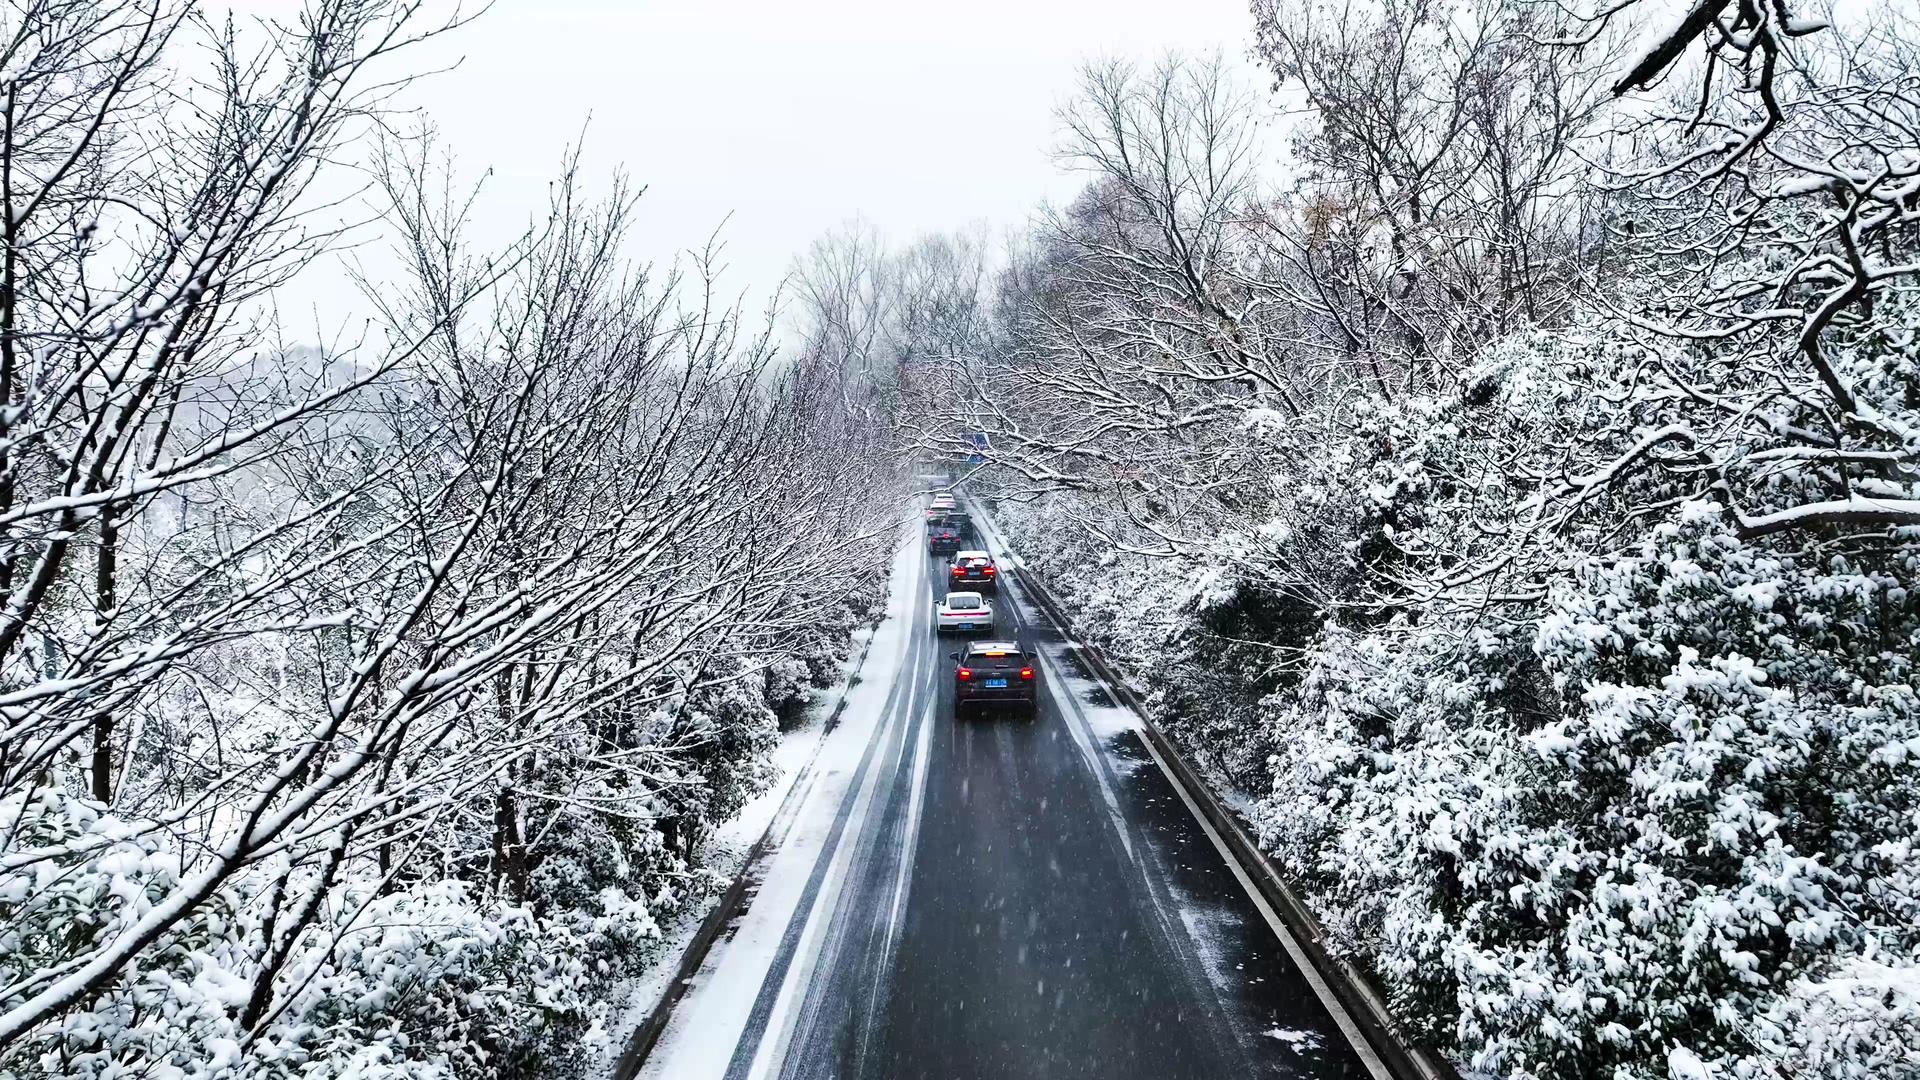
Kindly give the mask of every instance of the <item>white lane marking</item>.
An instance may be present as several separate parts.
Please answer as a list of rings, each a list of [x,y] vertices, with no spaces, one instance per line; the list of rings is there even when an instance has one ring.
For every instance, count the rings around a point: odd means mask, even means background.
[[[1138,867],[1141,861],[1134,847],[1130,828],[1122,811],[1098,752],[1092,742],[1090,731],[1085,728],[1072,704],[1062,693],[1056,666],[1044,651],[1035,650],[1046,674],[1047,692],[1055,700],[1059,714],[1096,780],[1111,823],[1119,837],[1129,861]]]
[[[1309,982],[1318,997],[1372,1076],[1378,1080],[1393,1080],[1392,1075],[1361,1033],[1344,1006],[1333,993],[1284,923],[1279,918],[1218,832],[1202,812],[1186,786],[1182,784],[1151,739],[1141,738],[1142,742],[1271,929],[1280,940],[1297,968]]]
[[[1091,730],[1079,716],[1074,704],[1063,692],[1057,666],[1037,644],[1033,651],[1040,661],[1046,684],[1046,693],[1053,698],[1073,741],[1085,759],[1097,783],[1111,823],[1130,862],[1139,868],[1140,858],[1134,847],[1131,828],[1121,810],[1099,752],[1093,744]],[[1017,631],[1026,627],[1031,620],[1024,613],[1025,604],[1013,596],[1010,581],[999,584],[1005,604],[1012,612]],[[981,515],[983,540],[989,551],[998,558],[1005,558],[1007,548]],[[1066,637],[1063,627],[1060,635]]]
[[[892,715],[880,719],[888,725],[877,756],[859,788],[844,795],[855,800],[826,874],[809,910],[802,933],[764,1027],[748,1075],[753,1080],[776,1074],[783,1064],[796,1015],[819,960],[819,950],[839,903],[852,860],[884,778],[890,780],[897,775],[905,748],[912,687],[901,688],[906,697]],[[895,680],[912,678],[907,661],[915,655],[915,645],[924,646],[914,627],[907,627],[900,665],[895,671]],[[914,607],[927,590],[925,559],[921,559],[912,584]]]
[[[880,971],[890,970],[897,941],[903,928],[927,780],[933,717],[938,698],[933,682],[929,677],[926,707],[921,710],[910,775],[909,801],[902,829],[892,900],[880,952]],[[883,973],[870,989],[866,1023],[861,1026],[861,1057],[865,1057],[865,1041],[872,1033],[871,1020],[880,1010],[879,1000],[888,981]],[[930,665],[930,672],[938,668]]]
[[[883,749],[855,795],[856,800],[820,888],[809,911],[802,934],[766,1023],[748,1075],[753,1080],[773,1076],[781,1068],[796,1012],[818,964],[822,942],[842,895],[856,849],[884,778],[896,776],[905,744],[902,708],[885,736],[891,748]]]
[[[1199,807],[1191,793],[1180,780],[1150,738],[1141,735],[1140,740],[1193,817],[1306,980],[1374,1080],[1393,1080],[1392,1075],[1358,1028],[1342,1002],[1334,994],[1292,934],[1256,886],[1251,877]],[[1070,647],[1080,647],[1069,639],[1068,630],[1042,609],[1039,615],[1053,625]],[[996,530],[983,523],[983,530],[995,547],[1005,550]],[[1109,797],[1110,810],[1118,814],[1102,772],[1096,765],[1095,774],[1100,777],[1103,794]],[[1068,725],[1084,752],[1090,753],[1089,746],[1071,721]],[[1115,820],[1124,841],[1127,835],[1121,821]],[[1097,682],[1105,682],[1091,668],[1088,673]],[[1050,691],[1059,702],[1059,691]],[[1063,707],[1063,715],[1072,711]]]
[[[882,712],[894,680],[902,678],[923,624],[917,607],[925,591],[926,559],[912,536],[913,522],[906,522],[890,573],[887,610],[847,699],[839,726],[823,735],[808,760],[805,787],[783,796],[797,801],[764,850],[757,890],[738,914],[735,928],[715,946],[695,975],[693,987],[673,1011],[660,1040],[638,1073],[643,1079],[666,1080],[724,1076],[736,1045],[743,1040],[756,996],[766,980],[788,926],[803,897],[810,873],[826,843],[837,808],[854,795],[851,779],[878,725],[889,718]]]
[[[921,713],[913,757],[908,807],[901,838],[899,864],[881,957],[890,957],[899,931],[902,927],[924,801],[924,794],[928,775],[930,742],[937,694],[929,693],[926,706]]]

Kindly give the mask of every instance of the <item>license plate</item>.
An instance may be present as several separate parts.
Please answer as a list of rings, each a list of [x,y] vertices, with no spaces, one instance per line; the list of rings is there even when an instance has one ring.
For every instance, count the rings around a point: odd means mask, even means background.
[[[1000,679],[986,679],[983,685],[988,688],[1004,688],[1009,684],[1007,679],[1002,678]]]
[[[957,628],[961,630],[972,630],[975,624],[963,622],[964,623],[959,623]]]

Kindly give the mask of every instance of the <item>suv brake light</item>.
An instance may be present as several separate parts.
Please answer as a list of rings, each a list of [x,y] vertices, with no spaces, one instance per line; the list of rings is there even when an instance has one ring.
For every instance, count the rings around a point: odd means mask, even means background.
[[[962,667],[957,669],[956,674],[959,681],[967,681],[971,679],[972,673],[970,669]]]
[[[1020,678],[1023,680],[1032,680],[1034,677],[1034,669],[1030,667],[1023,667],[1020,672]]]

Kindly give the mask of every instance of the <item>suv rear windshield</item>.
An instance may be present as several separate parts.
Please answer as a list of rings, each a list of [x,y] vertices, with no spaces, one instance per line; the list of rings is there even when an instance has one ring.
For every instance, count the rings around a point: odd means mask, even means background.
[[[1015,669],[1025,666],[1025,658],[1016,652],[998,656],[983,654],[974,654],[966,657],[966,666],[976,669]]]

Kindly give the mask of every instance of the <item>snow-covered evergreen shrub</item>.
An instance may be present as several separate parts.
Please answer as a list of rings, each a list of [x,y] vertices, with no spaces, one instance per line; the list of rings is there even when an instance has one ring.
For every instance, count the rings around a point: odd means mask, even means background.
[[[1536,733],[1529,742],[1548,762],[1581,839],[1558,906],[1568,924],[1553,984],[1557,1001],[1602,998],[1573,1014],[1624,1029],[1604,1042],[1627,1060],[1651,1056],[1678,1033],[1700,1057],[1759,1075],[1765,1059],[1758,1046],[1829,1038],[1747,1019],[1771,1013],[1801,980],[1824,981],[1863,960],[1920,972],[1920,907],[1911,842],[1920,811],[1910,760],[1920,749],[1920,607],[1905,587],[1920,571],[1920,551],[1848,555],[1740,540],[1715,506],[1690,502],[1650,532],[1637,553],[1609,565],[1592,565],[1556,589],[1536,643],[1544,662],[1568,699],[1567,718]],[[1911,1033],[1911,1013],[1887,996],[1875,1021],[1854,1010],[1848,1023],[1878,1023],[1886,1046]]]
[[[333,886],[269,861],[230,881],[193,917],[164,932],[155,949],[156,962],[122,973],[60,1027],[38,1029],[0,1055],[0,1073],[11,1076],[97,1078],[140,1075],[198,1078],[547,1076],[579,1064],[590,1025],[592,949],[572,928],[484,899],[456,880],[383,891],[372,877]],[[125,932],[182,876],[181,859],[150,840],[128,840],[137,824],[105,816],[86,802],[50,786],[0,804],[0,828],[18,839],[14,852],[39,858],[0,875],[0,973],[16,986],[29,977],[54,978],[87,940]],[[269,891],[322,889],[309,924],[295,928],[264,921],[276,908],[259,903]]]
[[[0,1078],[164,1076],[193,1080],[559,1077],[580,1074],[603,1054],[601,1027],[622,1004],[610,996],[615,984],[656,954],[662,921],[722,884],[702,866],[706,836],[767,782],[778,707],[799,689],[762,675],[774,670],[802,685],[815,681],[813,662],[832,672],[848,647],[847,631],[825,628],[765,662],[735,657],[647,719],[643,744],[669,748],[660,787],[644,794],[611,788],[618,775],[589,771],[571,794],[578,807],[605,806],[605,813],[572,812],[552,817],[531,864],[524,904],[492,891],[485,858],[448,866],[405,863],[388,879],[367,855],[347,859],[323,880],[320,866],[265,859],[225,881],[193,915],[164,932],[140,967],[123,972],[59,1025],[40,1028],[0,1050]],[[0,983],[31,989],[60,974],[92,944],[123,932],[198,870],[202,852],[181,853],[149,822],[112,815],[57,784],[0,800],[0,836],[6,837],[7,869],[0,871]],[[284,920],[318,889],[311,919],[294,933]],[[877,567],[867,575],[864,592],[879,594]],[[233,663],[270,665],[271,657],[246,656]]]
[[[1555,455],[1580,446],[1611,455],[1692,406],[1682,393],[1651,399],[1627,389],[1647,376],[1647,349],[1599,326],[1558,335],[1519,335],[1490,348],[1454,396],[1357,400],[1338,460],[1355,499],[1273,505],[1272,534],[1314,523],[1345,533],[1348,563],[1321,574],[1330,601],[1295,673],[1240,674],[1220,647],[1183,654],[1168,680],[1216,695],[1152,701],[1173,732],[1203,730],[1213,744],[1269,748],[1264,770],[1246,786],[1262,838],[1308,895],[1339,946],[1374,970],[1412,1027],[1480,1072],[1517,1080],[1920,1076],[1915,986],[1920,984],[1920,876],[1912,846],[1920,831],[1920,676],[1919,536],[1898,530],[1867,544],[1839,532],[1746,534],[1724,504],[1645,464],[1590,492],[1571,489]],[[1201,642],[1244,587],[1299,579],[1302,552],[1283,551],[1265,575],[1242,544],[1222,564],[1117,556],[1066,535],[1073,518],[1099,512],[1084,499],[1059,495],[1030,508],[1006,502],[1007,535],[1026,561],[1043,568],[1078,621],[1102,641]],[[1878,331],[1841,342],[1833,354],[1884,416],[1912,410],[1912,337]],[[1829,473],[1776,460],[1737,481],[1749,517],[1826,498]],[[1116,617],[1108,592],[1151,580],[1187,583],[1178,594]],[[1682,350],[1660,358],[1660,371],[1701,374],[1711,358]],[[1304,493],[1339,480],[1307,463],[1291,489]],[[1754,425],[1755,451],[1784,417]]]

